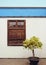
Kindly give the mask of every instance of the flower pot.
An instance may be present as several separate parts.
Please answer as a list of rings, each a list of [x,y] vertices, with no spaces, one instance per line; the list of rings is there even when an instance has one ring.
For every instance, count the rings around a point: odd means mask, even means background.
[[[39,59],[39,57],[29,57],[30,65],[38,65]]]

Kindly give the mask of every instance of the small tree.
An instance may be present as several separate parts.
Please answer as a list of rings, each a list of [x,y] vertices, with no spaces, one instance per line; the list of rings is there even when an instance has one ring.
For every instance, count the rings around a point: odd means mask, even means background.
[[[34,36],[32,37],[31,38],[24,41],[23,42],[23,46],[26,48],[28,48],[32,50],[33,57],[35,57],[34,50],[34,49],[39,48],[43,47],[42,46],[42,43],[38,37]]]

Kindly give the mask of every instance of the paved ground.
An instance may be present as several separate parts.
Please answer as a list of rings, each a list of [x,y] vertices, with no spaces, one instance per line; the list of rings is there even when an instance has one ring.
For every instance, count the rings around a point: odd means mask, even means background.
[[[27,59],[7,59],[5,58],[1,59],[0,57],[0,65],[29,65],[29,60]],[[40,61],[38,65],[46,65],[46,59],[40,59]]]

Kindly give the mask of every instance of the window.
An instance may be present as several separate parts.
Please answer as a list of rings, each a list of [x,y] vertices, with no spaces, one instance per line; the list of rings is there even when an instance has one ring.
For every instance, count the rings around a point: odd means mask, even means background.
[[[17,46],[18,45],[19,46],[23,44],[22,42],[25,40],[26,36],[26,30],[25,26],[26,28],[25,20],[8,20],[8,46]]]

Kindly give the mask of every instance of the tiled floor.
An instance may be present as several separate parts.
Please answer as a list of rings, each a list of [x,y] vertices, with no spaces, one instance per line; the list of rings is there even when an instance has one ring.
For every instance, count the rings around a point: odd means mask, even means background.
[[[27,59],[5,59],[7,58],[3,59],[5,58],[1,59],[0,57],[0,65],[29,65],[29,60]],[[38,65],[46,65],[46,59],[40,59],[40,63],[39,61]]]

